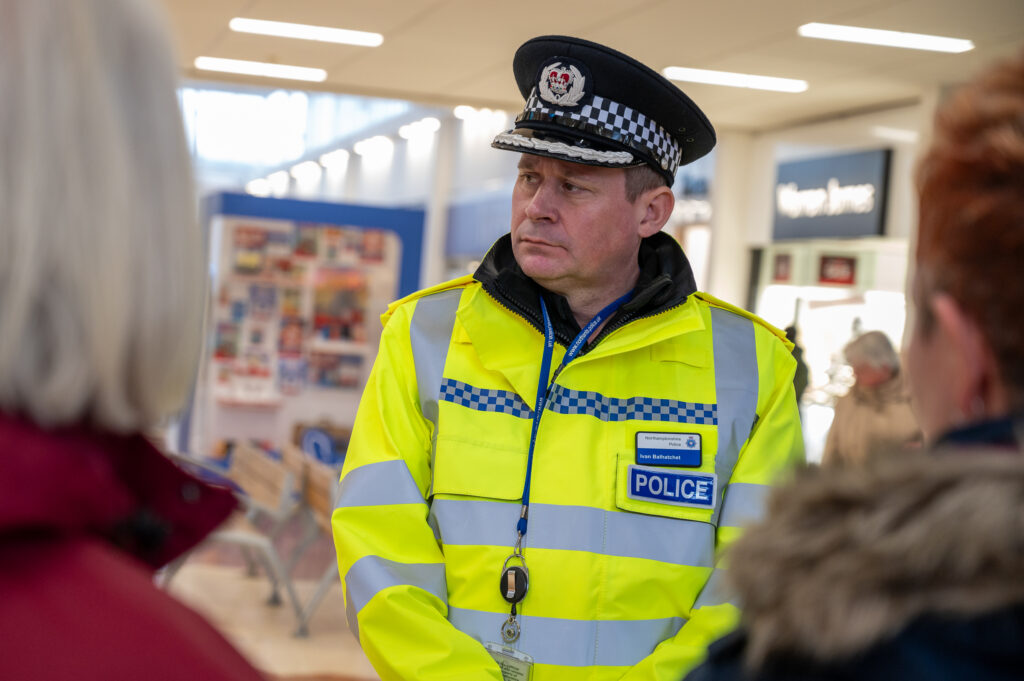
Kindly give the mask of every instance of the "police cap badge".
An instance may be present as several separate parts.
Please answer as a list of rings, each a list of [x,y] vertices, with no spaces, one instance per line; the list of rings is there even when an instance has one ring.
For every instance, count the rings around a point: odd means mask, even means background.
[[[611,167],[627,167],[647,164],[662,175],[671,187],[677,168],[704,156],[715,146],[715,131],[703,113],[687,95],[657,72],[626,55],[605,46],[578,38],[562,36],[542,36],[527,41],[515,52],[513,70],[520,91],[526,100],[526,108],[516,119],[515,128],[496,136],[491,145],[496,148],[551,157],[584,164]]]

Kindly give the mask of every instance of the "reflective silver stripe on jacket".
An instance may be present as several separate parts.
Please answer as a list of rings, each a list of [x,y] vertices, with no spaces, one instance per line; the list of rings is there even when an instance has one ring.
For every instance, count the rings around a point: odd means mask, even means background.
[[[431,439],[431,470],[435,460],[438,425],[438,402],[443,375],[457,310],[463,289],[458,288],[426,296],[417,301],[410,324],[410,336],[421,408],[424,417],[433,425]]]
[[[519,615],[522,628],[521,638],[516,642],[516,647],[529,653],[536,663],[574,667],[601,666],[631,666],[650,654],[659,643],[674,636],[686,620],[680,617],[645,620],[576,620]],[[509,615],[449,607],[449,620],[460,630],[482,642],[494,640],[495,634]]]
[[[712,521],[717,526],[722,509],[722,498],[738,459],[740,451],[750,434],[755,421],[758,392],[758,370],[753,321],[742,316],[716,307],[711,307],[716,400],[718,411],[718,450],[716,454],[715,471],[719,482],[718,501]]]
[[[398,459],[367,464],[349,471],[341,482],[337,502],[334,508],[387,505],[426,503],[404,460]]]
[[[390,587],[405,585],[422,589],[434,595],[444,603],[447,603],[447,590],[444,563],[411,564],[399,563],[373,555],[363,557],[351,566],[345,576],[344,583],[346,594],[346,615],[353,634],[358,638],[358,621],[356,615],[376,594]]]
[[[715,569],[710,576],[694,604],[694,609],[709,606],[728,604],[738,605],[733,596],[732,590],[726,579],[726,569]]]
[[[743,527],[759,521],[763,519],[766,502],[772,487],[768,485],[749,483],[731,483],[726,487],[722,513],[719,521],[718,526]]]
[[[531,524],[528,539],[528,548],[583,551],[604,555],[654,560],[670,564],[700,567],[712,567],[714,558],[715,528],[707,523],[576,506],[533,503],[530,507]],[[510,527],[514,527],[521,509],[519,503],[457,499],[434,499],[430,513],[430,524],[437,529],[439,541],[444,545],[500,546],[507,542]]]

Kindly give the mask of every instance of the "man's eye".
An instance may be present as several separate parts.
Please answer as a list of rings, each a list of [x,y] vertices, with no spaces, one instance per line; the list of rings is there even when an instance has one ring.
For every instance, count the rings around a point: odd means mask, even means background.
[[[563,184],[563,188],[568,192],[573,192],[582,191],[582,187],[576,185],[568,182]]]

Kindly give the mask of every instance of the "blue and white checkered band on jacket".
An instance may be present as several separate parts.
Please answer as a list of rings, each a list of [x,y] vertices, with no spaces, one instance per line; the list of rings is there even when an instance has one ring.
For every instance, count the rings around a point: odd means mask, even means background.
[[[595,95],[590,103],[585,104],[574,110],[563,109],[547,105],[538,95],[536,87],[531,92],[524,111],[517,117],[516,122],[529,121],[546,121],[570,128],[580,129],[618,142],[656,159],[663,169],[674,172],[681,160],[682,149],[672,136],[657,123],[640,112],[617,102]]]

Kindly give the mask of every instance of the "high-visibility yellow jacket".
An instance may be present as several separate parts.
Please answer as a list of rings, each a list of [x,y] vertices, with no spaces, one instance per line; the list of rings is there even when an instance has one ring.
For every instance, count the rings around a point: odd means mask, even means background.
[[[724,565],[716,565],[716,550],[731,541],[746,521],[757,518],[769,485],[804,454],[792,381],[795,364],[782,333],[749,314],[701,293],[691,293],[679,304],[609,329],[558,375],[542,414],[533,462],[528,533],[524,544],[530,579],[528,595],[518,608],[522,634],[514,646],[534,659],[533,681],[589,679],[677,679],[703,659],[707,644],[733,627],[738,613],[719,584]],[[501,642],[500,628],[510,609],[499,592],[499,578],[516,536],[543,342],[538,326],[468,276],[410,296],[388,308],[379,353],[360,405],[344,469],[333,528],[350,625],[382,679],[502,679],[482,642]],[[675,446],[699,450],[697,466],[645,465],[665,434]],[[552,372],[565,354],[565,345],[555,344]],[[701,480],[704,497],[691,502]]]

